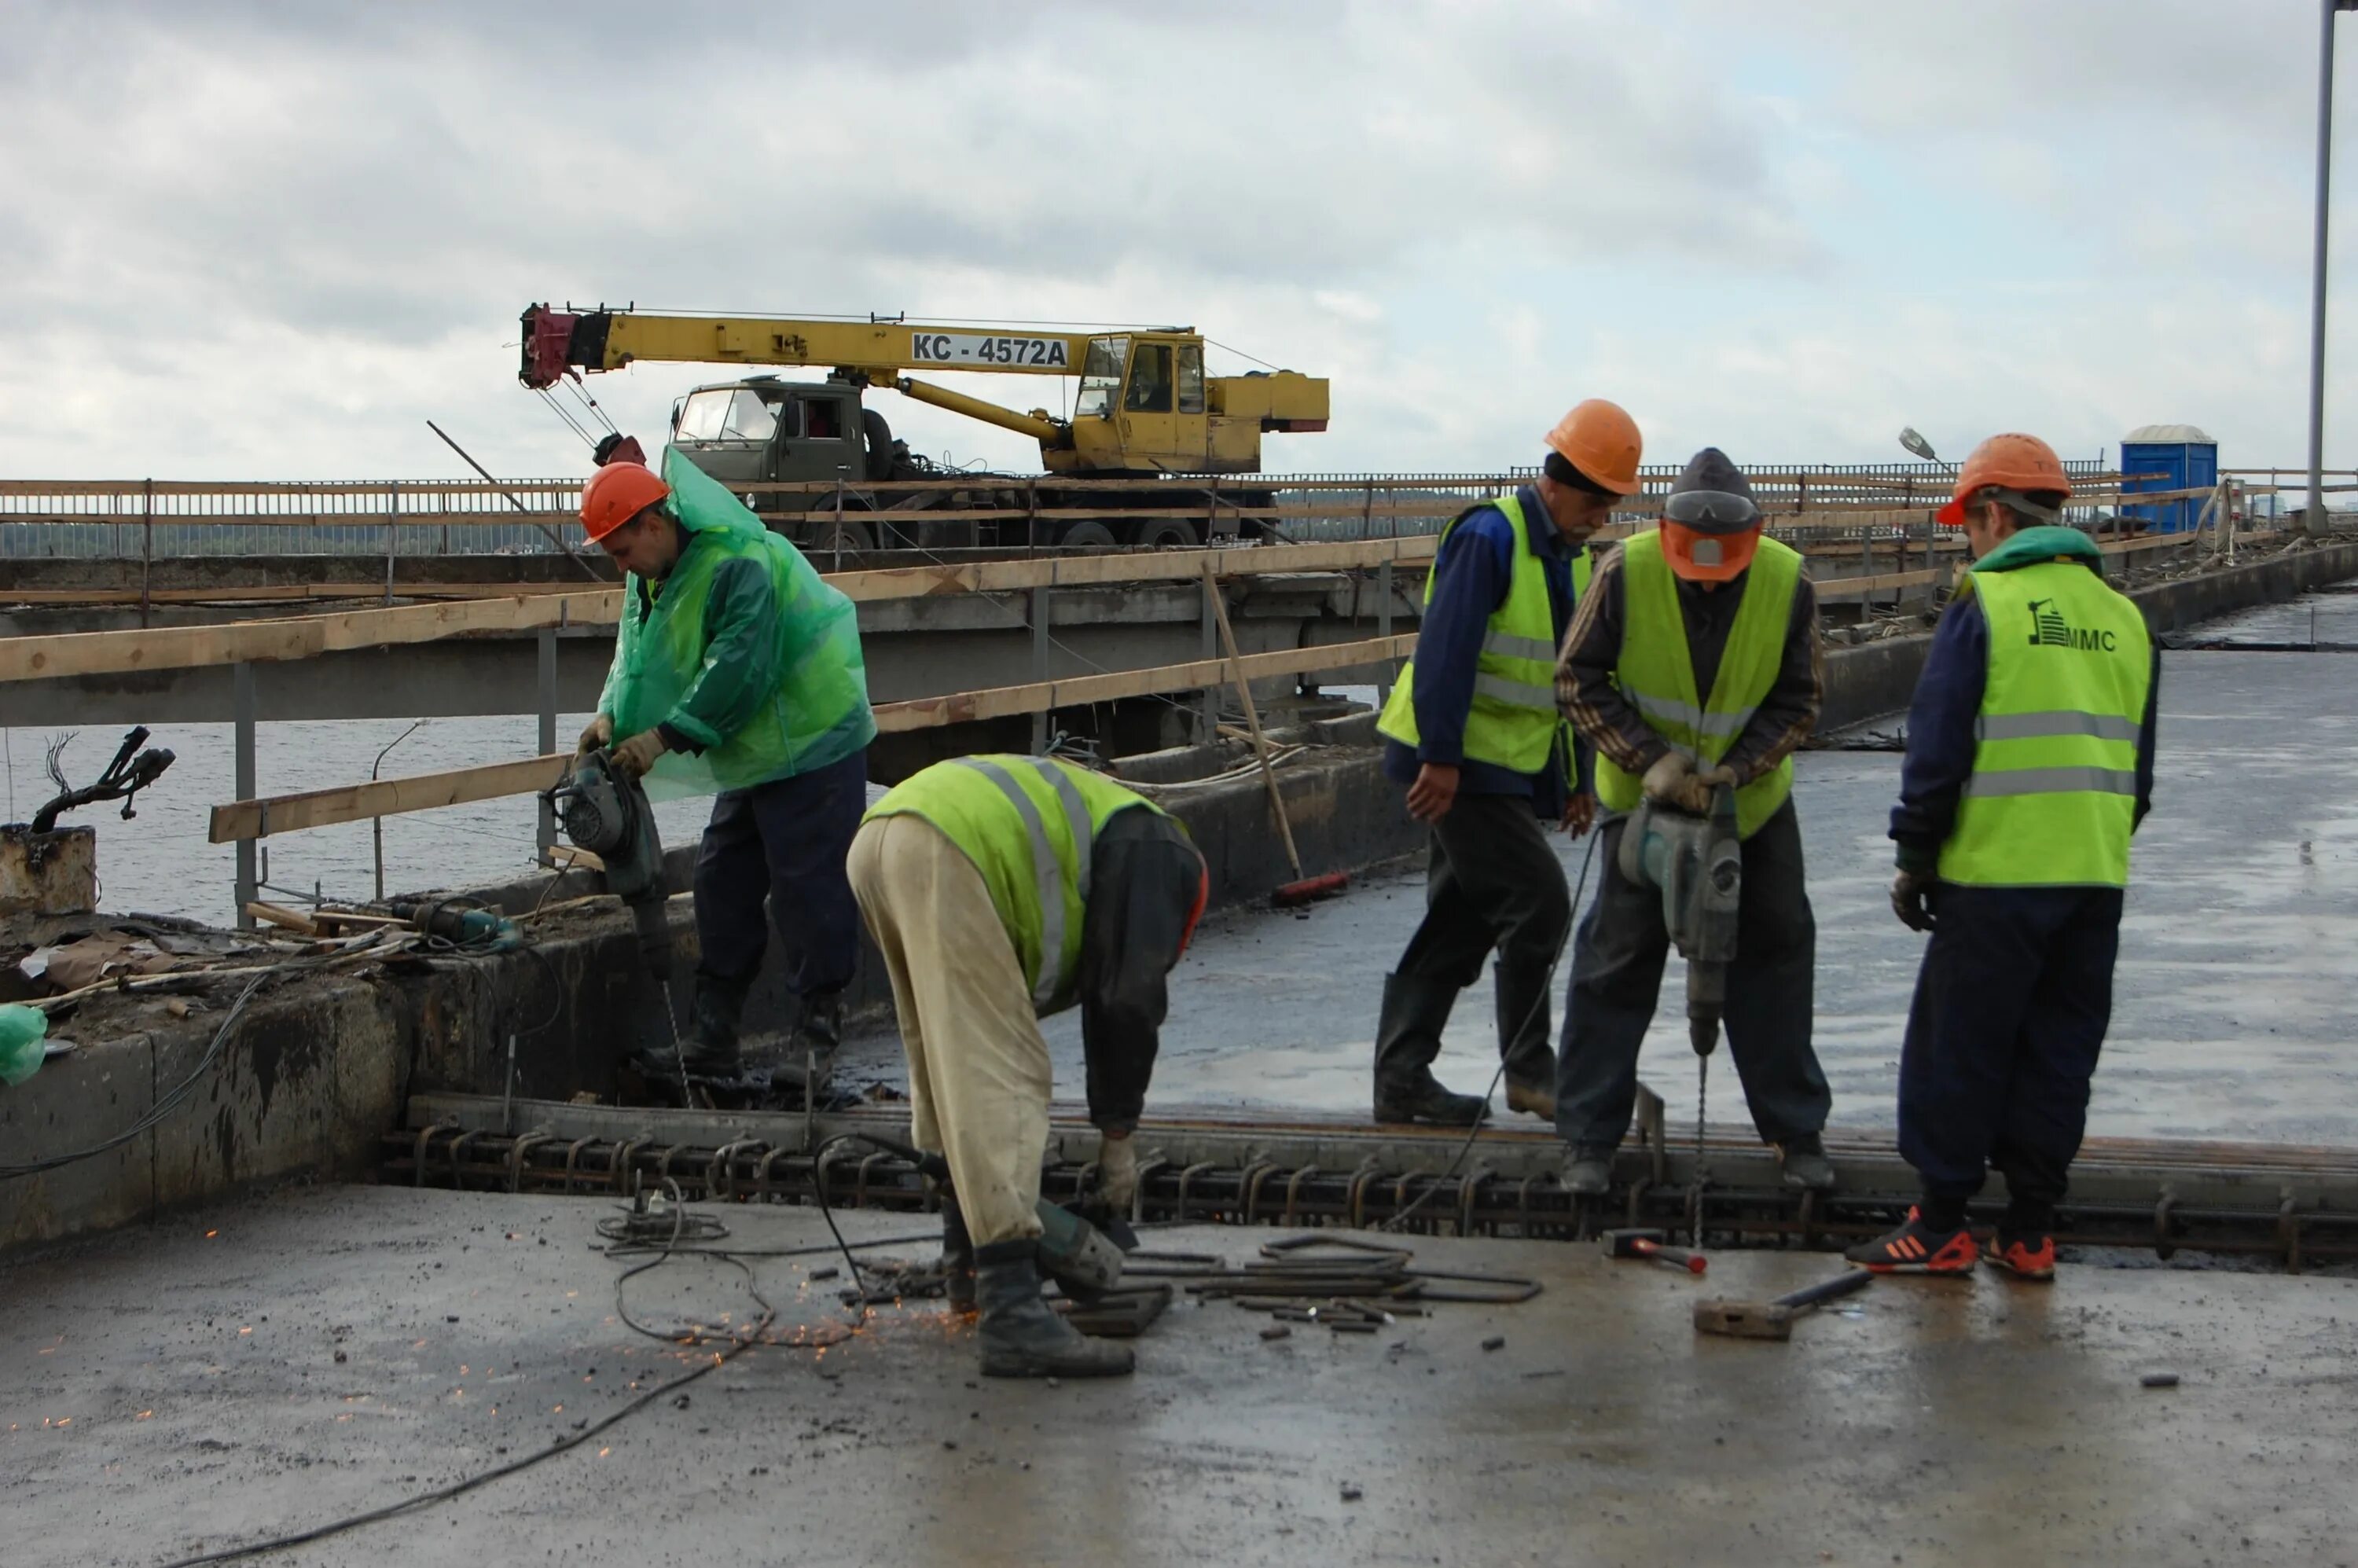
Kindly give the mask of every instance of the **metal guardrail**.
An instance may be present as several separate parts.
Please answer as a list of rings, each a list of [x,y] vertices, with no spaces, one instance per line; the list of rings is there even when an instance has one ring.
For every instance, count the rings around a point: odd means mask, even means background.
[[[495,482],[475,479],[251,481],[0,480],[0,558],[146,559],[255,555],[409,556],[555,553],[537,525],[568,524],[577,513],[582,478],[534,478]],[[1191,508],[1199,489],[1230,508],[1248,492],[1272,496],[1279,521],[1292,538],[1319,542],[1433,532],[1473,500],[1533,478],[1537,469],[1514,467],[1502,472],[1436,471],[1384,474],[1323,471],[1171,478],[1175,504]],[[1764,466],[1754,472],[1755,490],[1771,517],[1873,507],[1909,510],[1943,501],[1950,471],[1938,464]],[[961,507],[1001,506],[1038,484],[1085,496],[1094,487],[1134,494],[1140,481],[1076,481],[1043,477],[970,475],[849,487],[891,505],[934,492]],[[2065,465],[2093,502],[2113,503],[2121,476],[2084,460]],[[1658,503],[1680,468],[1665,463],[1642,468],[1642,500]],[[838,486],[823,482],[738,485],[750,495],[833,492]],[[1836,518],[1823,525],[1844,536],[1858,536]],[[1134,500],[1102,515],[1133,515]]]

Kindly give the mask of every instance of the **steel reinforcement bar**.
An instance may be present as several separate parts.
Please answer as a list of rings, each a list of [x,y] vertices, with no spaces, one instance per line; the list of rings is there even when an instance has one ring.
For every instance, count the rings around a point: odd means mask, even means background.
[[[1844,1182],[1834,1194],[1801,1194],[1780,1185],[1773,1154],[1732,1128],[1713,1130],[1698,1168],[1690,1140],[1665,1137],[1660,1099],[1642,1095],[1639,1134],[1619,1157],[1615,1191],[1602,1201],[1574,1198],[1557,1180],[1562,1145],[1545,1131],[1487,1130],[1468,1146],[1463,1135],[1315,1120],[1159,1119],[1142,1124],[1138,1221],[1393,1227],[1455,1234],[1582,1239],[1610,1225],[1685,1226],[1699,1182],[1707,1245],[1830,1248],[1887,1228],[1915,1198],[1915,1178],[1880,1135],[1828,1134]],[[472,1096],[421,1096],[411,1101],[409,1128],[385,1135],[382,1170],[386,1182],[466,1189],[622,1195],[638,1177],[674,1179],[691,1198],[920,1210],[936,1206],[930,1187],[904,1160],[850,1137],[865,1130],[904,1139],[906,1117],[888,1108],[813,1115],[579,1106]],[[2290,1269],[2358,1258],[2358,1152],[2228,1144],[2093,1140],[2077,1167],[2058,1238],[2066,1245],[2235,1255]],[[1093,1185],[1096,1133],[1061,1107],[1044,1163],[1044,1191],[1067,1198]],[[1976,1217],[1995,1219],[2004,1196],[1996,1191],[1975,1206]]]

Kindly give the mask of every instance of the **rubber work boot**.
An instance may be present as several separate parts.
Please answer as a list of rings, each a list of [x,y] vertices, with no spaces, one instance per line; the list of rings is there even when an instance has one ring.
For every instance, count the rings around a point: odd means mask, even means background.
[[[987,1377],[1007,1378],[1121,1376],[1134,1371],[1134,1356],[1128,1346],[1087,1338],[1049,1307],[1044,1299],[1034,1260],[1035,1242],[1028,1238],[990,1244],[977,1249],[977,1290],[981,1314],[979,1335],[981,1373]]]
[[[1877,1274],[1910,1273],[1957,1276],[1971,1274],[1979,1257],[1979,1248],[1969,1228],[1961,1225],[1953,1230],[1939,1230],[1923,1222],[1920,1207],[1911,1207],[1905,1224],[1886,1235],[1846,1249],[1845,1260]]]
[[[1836,1185],[1836,1173],[1824,1151],[1820,1134],[1811,1133],[1791,1140],[1779,1146],[1781,1178],[1785,1185],[1807,1191],[1829,1191]]]
[[[977,1311],[977,1264],[975,1249],[953,1192],[943,1190],[943,1246],[942,1261],[946,1298],[952,1312],[969,1316]]]
[[[677,1049],[647,1050],[637,1056],[642,1071],[668,1081],[684,1074],[691,1077],[732,1080],[741,1076],[741,1026],[750,982],[727,982],[700,975],[697,977],[688,1033]]]
[[[1546,1001],[1550,975],[1545,969],[1530,974],[1501,960],[1493,967],[1496,1006],[1508,1110],[1532,1114],[1552,1124],[1554,1119],[1557,1054],[1551,1042]]]
[[[1611,1148],[1591,1145],[1580,1145],[1574,1148],[1567,1158],[1561,1179],[1567,1192],[1576,1196],[1602,1196],[1611,1189],[1615,1151]]]
[[[1531,1114],[1552,1125],[1555,1116],[1555,1098],[1552,1087],[1542,1087],[1518,1083],[1510,1075],[1506,1084],[1506,1102],[1509,1110]]]
[[[1985,1259],[1990,1265],[2023,1280],[2039,1282],[2052,1282],[2055,1275],[2055,1248],[2051,1235],[2026,1235],[2010,1233],[2001,1225]]]
[[[1379,1122],[1431,1124],[1452,1127],[1472,1127],[1485,1119],[1488,1108],[1486,1098],[1451,1093],[1433,1077],[1429,1065],[1440,1051],[1441,1035],[1457,995],[1456,987],[1394,974],[1386,976],[1375,1047],[1374,1083],[1374,1119]]]
[[[830,1079],[834,1059],[840,1044],[842,1031],[842,1004],[839,991],[823,991],[801,999],[800,1014],[775,1076],[806,1088],[825,1087]]]

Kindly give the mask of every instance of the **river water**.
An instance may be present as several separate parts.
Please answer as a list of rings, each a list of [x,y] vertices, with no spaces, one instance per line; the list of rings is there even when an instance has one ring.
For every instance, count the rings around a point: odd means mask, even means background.
[[[225,724],[153,724],[152,744],[173,749],[177,760],[154,789],[136,797],[135,820],[118,820],[119,806],[87,806],[64,820],[97,826],[103,908],[113,913],[159,913],[227,925],[233,915],[234,846],[205,842],[211,807],[233,799],[233,728]],[[399,741],[383,762],[383,776],[421,773],[529,757],[538,753],[534,717],[431,719],[401,740],[407,724],[398,719],[265,724],[256,732],[258,793],[273,795],[367,780],[384,747]],[[528,871],[533,860],[535,806],[531,796],[521,796],[388,817],[383,821],[383,886],[387,892],[478,885]],[[268,838],[268,881],[278,888],[355,902],[373,897],[378,879],[370,824],[355,823]],[[6,821],[22,821],[56,792],[43,772],[44,752],[55,731],[5,730]],[[85,784],[103,768],[123,739],[121,730],[80,732],[64,756],[69,781]],[[660,803],[655,811],[665,844],[688,841],[701,829],[709,803],[689,800]],[[568,744],[587,720],[587,714],[561,719],[558,743]]]

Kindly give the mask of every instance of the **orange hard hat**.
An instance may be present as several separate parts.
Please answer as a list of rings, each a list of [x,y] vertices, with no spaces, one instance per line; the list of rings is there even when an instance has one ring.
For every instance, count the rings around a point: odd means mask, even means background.
[[[2071,494],[2071,481],[2053,448],[2036,436],[2008,432],[1988,438],[1974,449],[1958,471],[1952,500],[1935,514],[1939,522],[1949,526],[1962,526],[1967,503],[1979,491],[1993,487],[2023,495],[2039,492]]]
[[[644,464],[614,460],[597,470],[583,489],[580,514],[588,537],[595,543],[637,516],[643,511],[669,498],[671,488]]]
[[[1664,557],[1677,577],[1693,581],[1728,581],[1746,571],[1754,557],[1761,530],[1761,514],[1747,476],[1719,448],[1706,448],[1694,454],[1666,494],[1660,531]]]
[[[1547,434],[1544,443],[1595,483],[1619,495],[1634,494],[1641,488],[1638,470],[1642,453],[1642,438],[1632,417],[1620,406],[1603,399],[1588,399],[1575,406]]]

